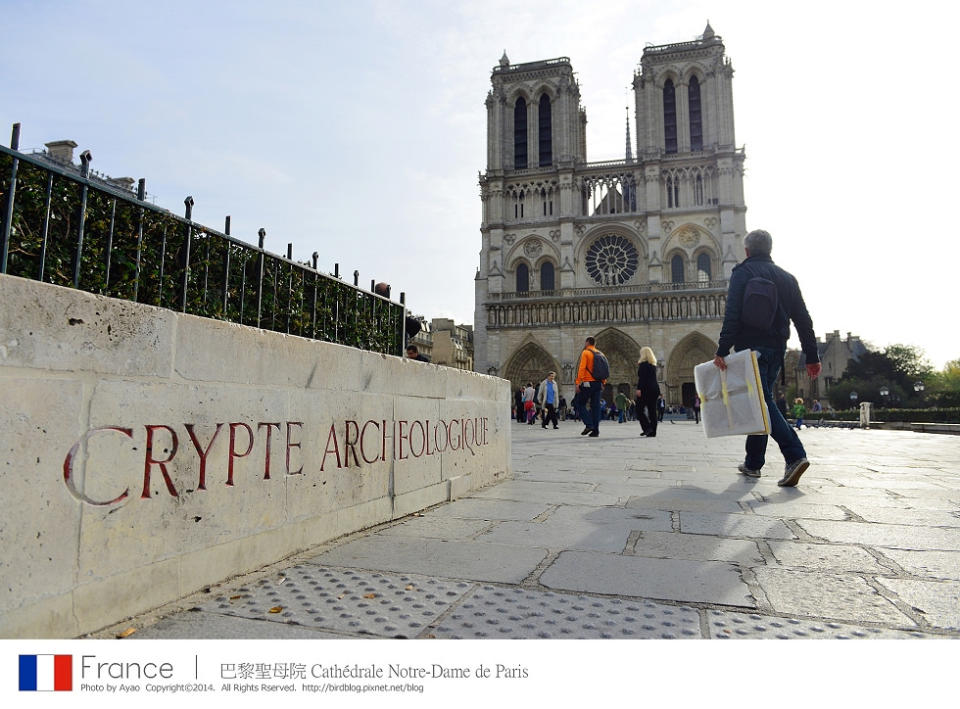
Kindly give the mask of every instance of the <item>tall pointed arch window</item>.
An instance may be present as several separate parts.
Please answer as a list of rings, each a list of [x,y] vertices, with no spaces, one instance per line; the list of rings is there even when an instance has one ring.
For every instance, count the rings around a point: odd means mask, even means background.
[[[677,153],[677,124],[675,87],[672,80],[668,79],[664,85],[663,92],[664,127],[665,145],[665,153]]]
[[[705,253],[701,253],[697,259],[697,281],[703,283],[711,280],[711,262],[709,254]]]
[[[526,169],[528,164],[527,137],[527,105],[524,97],[519,97],[516,102],[514,113],[514,165],[515,169]]]
[[[690,130],[690,143],[692,151],[698,151],[703,149],[703,138],[700,83],[696,76],[692,76],[689,82],[688,87],[689,120]]]
[[[551,103],[548,96],[544,93],[539,100],[538,122],[539,152],[539,166],[543,167],[552,165],[552,130]]]
[[[541,265],[540,272],[540,289],[546,291],[553,291],[555,288],[555,283],[554,274],[555,276],[554,265],[550,262],[545,262]]]
[[[516,273],[516,291],[519,293],[529,292],[529,267],[524,263],[522,263],[517,266]]]
[[[677,254],[671,260],[671,281],[674,283],[684,283],[684,263],[681,255]]]
[[[701,175],[697,174],[694,184],[694,203],[699,206],[704,204],[704,194],[703,179]]]

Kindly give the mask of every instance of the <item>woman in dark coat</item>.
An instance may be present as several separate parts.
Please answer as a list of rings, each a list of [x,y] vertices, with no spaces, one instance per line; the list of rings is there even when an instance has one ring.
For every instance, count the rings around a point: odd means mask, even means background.
[[[640,358],[638,362],[637,401],[637,417],[642,429],[641,436],[656,437],[657,421],[657,403],[660,393],[657,380],[656,363],[656,357],[650,347],[642,347],[640,353]]]

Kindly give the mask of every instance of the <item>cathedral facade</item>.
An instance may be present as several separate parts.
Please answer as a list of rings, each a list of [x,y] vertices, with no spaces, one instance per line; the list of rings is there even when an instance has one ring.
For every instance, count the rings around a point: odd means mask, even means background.
[[[493,71],[487,100],[487,170],[480,178],[483,219],[481,261],[476,277],[475,326],[475,370],[509,379],[515,387],[555,371],[568,399],[572,394],[577,362],[585,337],[593,335],[611,363],[611,376],[605,396],[633,392],[640,347],[650,345],[657,356],[661,388],[669,405],[691,404],[694,396],[693,366],[713,358],[724,310],[727,280],[734,265],[744,257],[745,211],[743,188],[744,151],[735,146],[731,64],[722,41],[709,26],[697,40],[645,48],[634,77],[636,159],[633,155],[628,117],[624,159],[590,163],[587,158],[585,109],[580,104],[579,87],[568,57],[512,65],[505,53]]]

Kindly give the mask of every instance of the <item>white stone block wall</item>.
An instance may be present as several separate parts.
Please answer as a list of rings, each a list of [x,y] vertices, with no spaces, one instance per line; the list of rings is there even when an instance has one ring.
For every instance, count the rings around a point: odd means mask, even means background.
[[[0,637],[70,637],[89,632],[342,535],[394,519],[492,483],[508,475],[510,455],[510,384],[497,378],[196,317],[7,276],[0,276],[0,535]]]

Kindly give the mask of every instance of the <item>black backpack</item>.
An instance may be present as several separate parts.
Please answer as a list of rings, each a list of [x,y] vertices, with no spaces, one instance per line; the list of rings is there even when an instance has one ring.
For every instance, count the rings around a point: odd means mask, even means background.
[[[767,331],[772,329],[778,309],[778,293],[776,284],[772,281],[763,277],[755,276],[747,281],[744,292],[740,318],[741,322],[750,328]]]
[[[593,367],[590,373],[597,381],[603,381],[609,379],[610,373],[609,362],[603,353],[598,350],[593,352]]]

